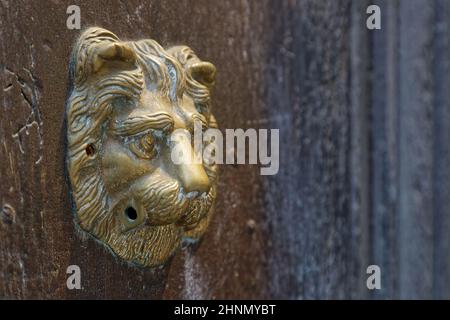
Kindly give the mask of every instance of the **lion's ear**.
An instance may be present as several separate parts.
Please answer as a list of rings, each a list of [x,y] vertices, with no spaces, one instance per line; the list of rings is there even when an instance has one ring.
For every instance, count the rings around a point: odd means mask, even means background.
[[[212,87],[214,85],[216,73],[216,69],[214,65],[212,63],[203,61],[199,61],[188,65],[188,71],[191,75],[193,79],[204,85],[208,87]]]
[[[71,58],[71,75],[74,77],[76,85],[81,85],[91,77],[102,70],[113,70],[119,68],[127,68],[134,67],[136,58],[135,54],[130,45],[125,42],[121,42],[117,36],[111,32],[105,29],[96,27],[90,27],[82,33],[75,46]]]
[[[136,57],[134,51],[128,45],[124,43],[110,43],[100,44],[95,52],[92,57],[93,72],[97,72],[104,67],[108,66],[108,62],[118,61],[133,65],[135,62]]]
[[[189,75],[196,81],[200,83],[209,88],[213,86],[215,81],[216,73],[216,67],[212,63],[200,60],[197,56],[192,49],[186,46],[174,46],[168,49],[169,53],[178,60]]]

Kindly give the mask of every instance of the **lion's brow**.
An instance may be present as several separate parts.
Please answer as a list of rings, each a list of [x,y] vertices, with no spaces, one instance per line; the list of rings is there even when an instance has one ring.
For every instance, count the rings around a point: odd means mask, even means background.
[[[173,128],[174,124],[174,120],[171,115],[166,112],[158,112],[152,114],[146,115],[142,115],[134,116],[130,117],[125,120],[121,121],[115,121],[112,128],[113,132],[117,135],[125,136],[136,135],[143,132],[153,129],[162,130],[166,132],[170,132]]]

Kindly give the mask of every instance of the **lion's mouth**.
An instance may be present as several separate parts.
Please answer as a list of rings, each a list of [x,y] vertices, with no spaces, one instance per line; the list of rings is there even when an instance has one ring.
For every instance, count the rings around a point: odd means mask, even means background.
[[[212,186],[209,192],[195,195],[191,194],[185,194],[181,188],[179,188],[177,183],[156,189],[152,189],[148,191],[141,197],[145,216],[145,225],[150,226],[159,226],[173,224],[186,227],[194,227],[209,211],[215,197],[215,186]]]
[[[189,229],[193,228],[197,225],[199,221],[207,215],[213,203],[215,196],[215,186],[212,186],[209,192],[202,194],[191,200],[188,209],[180,218],[176,223]]]

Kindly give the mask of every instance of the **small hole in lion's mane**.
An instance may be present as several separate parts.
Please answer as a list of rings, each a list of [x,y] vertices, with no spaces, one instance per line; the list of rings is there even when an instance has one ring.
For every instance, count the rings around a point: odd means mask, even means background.
[[[95,147],[93,144],[88,144],[85,150],[87,155],[87,156],[92,157],[95,153],[96,152]]]

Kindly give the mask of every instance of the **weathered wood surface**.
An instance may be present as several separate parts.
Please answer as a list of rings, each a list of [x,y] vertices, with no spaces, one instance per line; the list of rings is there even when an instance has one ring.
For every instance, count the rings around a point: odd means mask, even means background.
[[[0,223],[0,298],[291,298],[450,298],[450,104],[450,41],[450,2],[445,0],[361,1],[310,0],[296,1],[80,1],[82,27],[97,25],[109,29],[124,39],[153,38],[164,45],[189,44],[201,57],[214,62],[218,69],[214,101],[215,113],[221,128],[280,128],[280,172],[274,177],[260,176],[258,166],[222,166],[216,214],[203,242],[196,248],[184,248],[165,268],[154,270],[132,268],[121,263],[90,239],[84,239],[74,231],[64,169],[64,106],[67,90],[69,52],[78,32],[66,28],[66,8],[72,1],[0,1],[0,199],[2,208]],[[382,30],[370,31],[365,28],[367,5],[379,4],[382,11]],[[382,291],[369,291],[366,287],[366,267],[371,264],[380,265],[382,273]],[[83,290],[66,289],[66,267],[75,263],[81,267]]]

